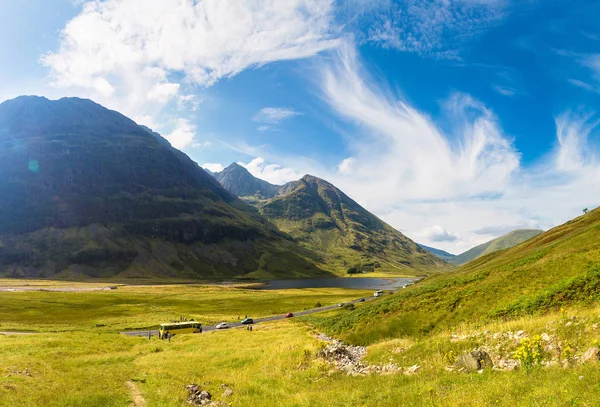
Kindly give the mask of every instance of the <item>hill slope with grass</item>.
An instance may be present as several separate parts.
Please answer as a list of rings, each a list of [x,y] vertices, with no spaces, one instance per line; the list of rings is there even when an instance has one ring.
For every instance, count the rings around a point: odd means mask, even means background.
[[[341,272],[370,270],[374,269],[416,275],[447,270],[451,267],[366,210],[330,183],[314,176],[306,175],[301,180],[286,184],[281,195],[264,203],[260,208],[263,214],[283,231],[288,233],[304,246],[321,254],[325,261],[335,270]]]
[[[543,230],[533,229],[520,229],[512,231],[507,234],[477,246],[461,254],[455,256],[447,261],[452,264],[457,265],[465,264],[475,259],[497,251],[507,249],[527,240],[544,232]]]
[[[0,275],[12,277],[51,277],[74,278],[124,276],[129,277],[155,276],[212,278],[254,275],[284,277],[330,275],[317,267],[318,257],[282,234],[257,211],[223,189],[220,184],[183,153],[171,147],[165,139],[118,113],[107,109],[89,100],[69,98],[53,101],[38,97],[22,97],[0,104],[0,206]]]
[[[495,252],[477,259],[455,271],[430,278],[382,299],[365,305],[350,313],[341,313],[325,317],[312,316],[311,321],[321,329],[338,335],[352,342],[366,344],[389,338],[409,336],[422,336],[467,324],[475,324],[541,314],[569,306],[587,305],[600,300],[600,208],[563,224],[509,249]]]

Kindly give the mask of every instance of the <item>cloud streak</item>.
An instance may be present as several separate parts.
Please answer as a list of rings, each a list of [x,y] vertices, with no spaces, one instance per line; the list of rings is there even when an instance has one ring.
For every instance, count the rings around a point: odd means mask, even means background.
[[[71,90],[79,95],[92,98],[131,117],[155,116],[172,104],[175,109],[198,110],[198,100],[190,92],[236,75],[241,71],[273,62],[306,58],[337,46],[337,30],[333,22],[333,0],[250,0],[246,1],[228,0],[92,0],[85,2],[79,15],[69,21],[61,33],[60,48],[41,57],[42,63],[49,68],[52,86]]]

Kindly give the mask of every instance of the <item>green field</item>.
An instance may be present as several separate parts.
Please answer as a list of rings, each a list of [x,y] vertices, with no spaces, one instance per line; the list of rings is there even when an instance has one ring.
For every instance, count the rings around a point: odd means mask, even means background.
[[[372,294],[372,291],[339,289],[318,289],[256,290],[243,285],[237,287],[187,284],[183,285],[121,286],[114,290],[106,291],[66,292],[35,291],[13,292],[0,292],[0,331],[33,331],[38,332],[69,331],[116,332],[127,330],[155,328],[158,324],[176,319],[183,315],[209,325],[224,321],[236,321],[246,315],[256,318],[315,308],[317,303],[326,306]],[[90,287],[84,283],[75,286],[79,288]],[[65,283],[57,282],[55,286],[64,287]]]
[[[455,406],[544,406],[594,406],[600,404],[600,383],[597,379],[598,366],[578,365],[566,370],[560,366],[512,372],[486,371],[482,374],[447,372],[446,355],[451,351],[459,353],[489,343],[483,333],[525,330],[532,335],[548,331],[573,345],[577,352],[592,345],[599,332],[590,329],[599,319],[600,307],[583,312],[567,311],[540,317],[486,325],[472,331],[467,325],[456,331],[447,331],[424,339],[406,338],[380,342],[369,347],[365,362],[375,364],[393,362],[405,367],[418,364],[422,367],[416,375],[408,376],[404,374],[351,376],[337,370],[316,356],[320,343],[313,328],[297,321],[288,320],[254,326],[253,332],[241,329],[177,336],[170,342],[89,330],[76,332],[48,333],[25,336],[0,336],[0,406],[12,406],[187,406],[185,385],[192,383],[202,384],[215,398],[236,406]],[[221,383],[229,385],[234,393],[229,397],[222,397]],[[145,404],[133,404],[132,385]],[[467,336],[465,340],[453,342],[451,333]],[[572,316],[583,323],[566,327]],[[352,312],[341,309],[335,313]]]

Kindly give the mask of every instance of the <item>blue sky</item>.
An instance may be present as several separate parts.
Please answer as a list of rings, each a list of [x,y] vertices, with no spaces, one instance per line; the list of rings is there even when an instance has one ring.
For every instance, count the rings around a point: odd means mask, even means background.
[[[416,241],[457,253],[516,228],[531,227],[548,229],[580,214],[583,207],[595,207],[600,197],[600,163],[598,159],[598,111],[600,104],[600,1],[410,0],[399,2],[388,0],[250,0],[102,0],[20,0],[0,3],[0,54],[4,62],[0,75],[0,101],[24,94],[88,97],[155,129],[204,167],[216,170],[234,161],[245,165],[253,174],[274,183],[284,183],[308,173],[328,179],[361,204]]]

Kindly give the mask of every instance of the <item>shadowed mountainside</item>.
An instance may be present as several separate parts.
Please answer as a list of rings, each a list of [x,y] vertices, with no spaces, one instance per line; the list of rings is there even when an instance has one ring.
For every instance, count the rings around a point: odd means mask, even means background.
[[[297,245],[264,219],[257,211],[223,189],[218,182],[184,154],[170,146],[166,140],[122,115],[88,100],[69,97],[54,101],[39,97],[22,97],[0,104],[0,221],[0,276],[50,277],[163,276],[195,277],[258,276],[287,277],[329,275],[317,267],[318,257]]]

